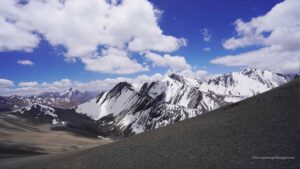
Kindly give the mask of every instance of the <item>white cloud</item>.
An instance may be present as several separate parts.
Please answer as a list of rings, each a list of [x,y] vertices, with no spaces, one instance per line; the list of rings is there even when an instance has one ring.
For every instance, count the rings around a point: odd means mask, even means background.
[[[63,79],[59,81],[55,81],[53,84],[54,87],[61,88],[59,87],[63,88],[70,87],[72,85],[72,81],[69,79]],[[48,85],[44,83],[43,85],[46,86]]]
[[[20,82],[18,85],[18,86],[23,87],[35,87],[39,85],[39,83],[37,82]]]
[[[235,28],[237,32],[237,36],[231,38],[224,42],[223,46],[227,49],[233,49],[255,45],[262,47],[259,49],[239,54],[237,55],[229,55],[216,58],[210,62],[216,64],[221,64],[229,66],[242,66],[262,68],[284,73],[293,72],[297,71],[299,69],[300,59],[300,24],[299,20],[300,16],[300,12],[299,8],[300,4],[300,0],[286,0],[276,5],[266,14],[262,16],[253,18],[249,22],[245,22],[239,19],[235,22]]]
[[[10,80],[4,79],[0,79],[0,88],[14,87],[12,86],[14,86],[14,82]]]
[[[211,48],[209,47],[205,47],[207,48],[203,48],[203,51],[207,52],[211,51]]]
[[[255,27],[252,27],[252,25],[248,23],[246,23],[240,19],[237,19],[234,24],[235,24],[235,29],[237,32],[237,37],[233,37],[228,39],[223,43],[223,47],[226,49],[237,49],[237,48],[249,46],[254,45],[263,45],[265,40],[264,36],[261,34],[257,32]]]
[[[19,1],[11,0],[1,0],[0,3],[0,51],[13,50],[21,50],[30,51],[37,47],[42,38],[46,40],[53,46],[62,46],[66,48],[65,57],[69,60],[80,59],[86,66],[87,70],[108,73],[132,73],[147,70],[127,55],[122,55],[122,59],[134,67],[129,71],[121,71],[126,68],[118,63],[111,62],[104,68],[98,68],[106,63],[108,59],[115,59],[115,55],[102,55],[100,48],[108,51],[112,48],[123,51],[124,53],[133,52],[157,51],[158,52],[173,52],[182,46],[186,46],[186,40],[182,38],[178,38],[169,35],[165,35],[158,24],[159,17],[161,12],[157,9],[147,0],[124,0],[119,2],[103,0],[69,0],[65,1],[59,0],[29,0],[27,4],[18,4]],[[96,68],[94,61],[100,64]]]
[[[171,36],[167,36],[161,39],[157,37],[150,37],[149,35],[149,38],[145,38],[144,40],[140,39],[136,39],[129,43],[129,44],[128,48],[132,51],[145,51],[150,49],[156,51],[171,52],[177,50],[179,47],[188,45],[187,44],[187,42],[185,39],[181,38],[177,40],[173,37]]]
[[[208,75],[208,72],[205,70],[198,70],[194,71],[190,70],[184,70],[178,73],[178,74],[184,77],[192,78],[200,80],[204,80],[207,79]]]
[[[0,51],[6,51],[21,50],[28,51],[26,52],[32,51],[33,48],[38,45],[39,41],[38,37],[27,32],[27,31],[20,28],[14,26],[14,24],[6,21],[4,17],[0,15],[0,28],[1,26],[0,33]],[[0,9],[1,11],[1,6]]]
[[[110,48],[106,50],[102,50],[101,56],[96,56],[92,57],[82,58],[82,62],[86,64],[86,69],[91,71],[108,73],[123,74],[130,74],[142,71],[147,71],[148,69],[149,68],[145,67],[129,57],[128,58],[128,53],[122,50],[117,49],[113,48]]]
[[[206,28],[205,28],[201,29],[201,31],[202,37],[205,42],[209,42],[211,39],[211,34],[210,34],[208,29]]]
[[[298,71],[300,63],[300,51],[283,51],[275,47],[267,47],[261,49],[244,53],[237,55],[229,55],[214,59],[214,60],[210,61],[215,64],[222,64],[228,66],[243,66],[257,68],[272,70],[275,72],[289,73]]]
[[[31,66],[35,64],[31,61],[29,60],[18,60],[17,63],[23,65]]]
[[[172,56],[167,54],[163,56],[160,55],[155,53],[149,52],[148,51],[145,55],[146,58],[153,63],[154,66],[165,67],[166,67],[176,72],[177,71],[181,71],[187,69],[191,69],[191,66],[188,64],[183,56]]]

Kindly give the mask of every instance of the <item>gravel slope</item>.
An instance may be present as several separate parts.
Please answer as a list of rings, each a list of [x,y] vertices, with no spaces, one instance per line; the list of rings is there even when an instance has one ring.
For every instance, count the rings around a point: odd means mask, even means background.
[[[45,155],[16,159],[10,159],[0,163],[0,169],[7,169],[20,168],[25,169],[75,169],[114,168],[116,169],[125,168],[205,168],[209,169],[216,168],[230,168],[257,169],[261,168],[268,169],[285,169],[300,168],[299,161],[299,157],[300,149],[299,145],[300,103],[299,86],[300,80],[298,79],[283,86],[265,93],[232,105],[217,110],[192,119],[187,120],[153,131],[133,136],[123,140],[102,146],[81,151],[77,151],[63,154]],[[272,157],[277,159],[258,159],[261,157]]]

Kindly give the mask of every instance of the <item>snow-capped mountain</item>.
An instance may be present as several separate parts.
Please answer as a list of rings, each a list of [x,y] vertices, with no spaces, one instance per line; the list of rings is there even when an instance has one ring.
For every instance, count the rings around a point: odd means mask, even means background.
[[[40,95],[26,97],[24,96],[19,96],[15,95],[7,97],[1,97],[0,95],[0,111],[14,111],[25,108],[29,110],[31,106],[38,104],[51,107],[68,109],[76,106],[92,99],[96,97],[98,93],[90,92],[86,91],[82,92],[78,90],[74,90],[71,88],[61,93],[57,92],[47,92],[39,94]]]
[[[64,108],[69,108],[73,107],[90,100],[96,97],[98,93],[86,91],[82,92],[78,90],[74,90],[71,88],[61,93],[55,92],[48,92],[42,93],[37,96],[31,96],[30,99],[34,100],[35,103],[38,103],[51,106],[53,107]]]
[[[219,95],[225,96],[225,101],[232,102],[240,101],[242,99],[250,97],[256,94],[258,94],[279,86],[294,78],[289,75],[284,75],[272,72],[267,70],[253,69],[248,68],[240,72],[234,72],[217,77],[218,78],[211,79],[201,84],[200,89],[201,91],[212,92]]]
[[[139,89],[134,89],[131,84],[124,82],[117,84],[114,88],[107,92],[103,93],[97,98],[89,101],[78,106],[76,110],[77,113],[84,114],[99,122],[99,128],[108,134],[127,135],[135,134],[165,126],[176,122],[202,114],[230,103],[236,102],[271,89],[283,84],[291,80],[291,76],[287,76],[265,70],[253,69],[246,69],[241,72],[235,72],[227,74],[202,82],[197,80],[184,77],[173,74],[155,82],[146,83]]]

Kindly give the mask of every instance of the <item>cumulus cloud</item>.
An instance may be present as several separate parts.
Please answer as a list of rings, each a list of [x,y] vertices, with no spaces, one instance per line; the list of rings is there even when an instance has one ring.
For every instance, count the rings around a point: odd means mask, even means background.
[[[39,42],[43,39],[47,41],[53,46],[63,46],[66,50],[65,57],[69,60],[80,60],[85,64],[87,70],[108,73],[127,74],[147,70],[147,69],[130,57],[129,53],[134,52],[138,53],[147,51],[168,52],[172,52],[187,44],[185,39],[164,34],[158,24],[158,20],[161,12],[157,9],[147,0],[126,0],[118,1],[96,0],[46,0],[28,0],[26,4],[16,0],[0,0],[0,51],[22,50],[31,51],[38,46]],[[111,62],[103,68],[101,68],[107,61],[120,58],[124,63],[115,62]],[[134,67],[127,71],[123,71],[126,67],[126,63]],[[112,49],[120,51],[121,55],[117,55],[111,52]],[[97,67],[95,63],[101,63]]]
[[[255,27],[251,25],[251,21],[247,23],[241,20],[242,19],[237,19],[234,24],[235,25],[235,29],[237,33],[237,37],[233,37],[228,39],[223,43],[223,47],[226,49],[237,49],[237,48],[249,46],[254,45],[261,45],[265,44],[265,37],[261,33],[256,31],[256,27]]]
[[[123,74],[131,74],[137,72],[143,71],[147,71],[148,70],[147,66],[144,66],[140,64],[135,60],[128,57],[128,53],[126,51],[117,49],[115,48],[110,48],[106,50],[102,50],[102,52],[100,56],[96,56],[92,57],[82,58],[82,62],[85,63],[86,67],[87,70],[91,71],[108,73]]]
[[[0,77],[0,88],[14,87],[12,86],[14,86],[14,82],[10,80],[5,79],[1,79]]]
[[[264,48],[257,50],[248,52],[233,56],[231,55],[225,56],[212,60],[211,62],[215,64],[222,64],[228,66],[239,66],[254,67],[264,69],[272,70],[275,72],[289,73],[298,71],[300,63],[300,51],[283,51],[275,47],[266,47],[268,48]]]
[[[206,80],[209,75],[207,71],[205,70],[198,70],[194,71],[190,70],[184,70],[178,73],[178,74],[184,77],[192,78],[200,80]]]
[[[35,87],[39,85],[39,83],[37,82],[20,82],[18,85],[18,86],[23,87]]]
[[[187,62],[183,56],[172,56],[167,54],[162,56],[158,54],[150,52],[147,52],[145,55],[146,58],[153,63],[154,66],[165,67],[169,68],[171,71],[175,71],[175,72],[184,70],[189,69],[191,69],[191,67]]]
[[[0,28],[1,26],[0,33],[0,51],[4,51],[23,50],[29,52],[35,47],[39,44],[39,38],[36,36],[32,34],[28,33],[28,31],[22,29],[17,27],[12,23],[7,21],[5,17],[1,16],[0,12]],[[1,7],[4,8],[1,3],[6,2],[4,1],[0,3],[0,11],[1,11]]]
[[[209,42],[211,39],[211,34],[210,34],[208,29],[206,28],[205,28],[201,29],[201,31],[202,37],[205,42]]]
[[[221,64],[229,66],[244,66],[262,68],[284,73],[294,72],[299,69],[300,59],[300,24],[299,20],[300,16],[299,5],[300,7],[300,1],[296,0],[286,0],[276,5],[265,15],[253,18],[249,22],[245,22],[239,19],[235,22],[235,29],[238,35],[229,39],[224,42],[223,45],[226,49],[234,49],[242,47],[254,46],[260,46],[260,48],[256,50],[250,51],[236,55],[232,55],[222,56],[212,60],[211,63],[217,64]]]
[[[29,60],[18,60],[17,63],[21,65],[31,66],[35,64],[31,61]]]
[[[63,79],[59,81],[55,81],[52,86],[56,88],[64,88],[68,87],[72,85],[72,81],[69,79]],[[43,83],[42,85],[44,86],[48,86],[47,83]]]

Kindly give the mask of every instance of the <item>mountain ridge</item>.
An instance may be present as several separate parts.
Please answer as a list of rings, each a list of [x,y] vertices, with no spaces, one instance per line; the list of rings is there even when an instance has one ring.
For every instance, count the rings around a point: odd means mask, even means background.
[[[169,75],[158,81],[144,83],[139,89],[134,89],[131,84],[124,82],[118,84],[113,88],[96,99],[91,100],[78,106],[76,110],[77,113],[84,114],[97,121],[102,128],[106,128],[109,135],[117,133],[119,135],[130,135],[135,134],[165,126],[182,120],[197,116],[228,104],[236,102],[279,86],[291,80],[291,77],[271,72],[267,70],[251,69],[246,69],[240,72],[233,72],[205,81],[201,81],[194,79],[188,78],[174,74]]]

